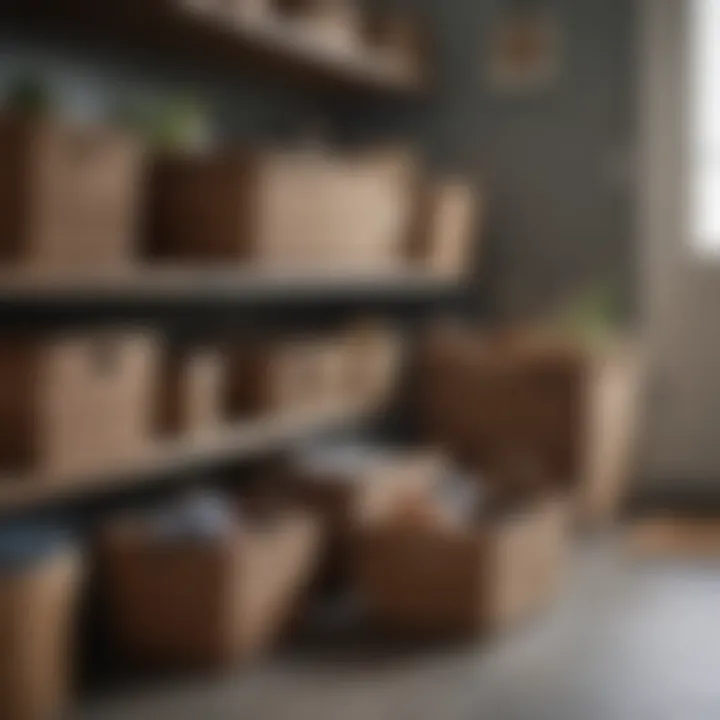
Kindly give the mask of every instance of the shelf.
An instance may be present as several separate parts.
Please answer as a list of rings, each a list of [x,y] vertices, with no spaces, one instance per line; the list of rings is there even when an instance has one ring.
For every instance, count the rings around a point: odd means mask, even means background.
[[[367,410],[356,410],[344,408],[292,416],[245,422],[201,438],[185,438],[156,444],[140,452],[131,460],[116,463],[108,472],[90,472],[83,474],[35,474],[14,478],[0,478],[0,512],[26,509],[54,502],[104,493],[133,489],[153,483],[172,481],[172,475],[223,463],[258,457],[266,453],[288,448],[306,438],[360,424],[374,414]]]
[[[420,299],[429,294],[450,293],[459,288],[459,280],[439,277],[423,271],[399,270],[360,273],[329,270],[323,273],[295,273],[233,268],[194,270],[159,267],[89,274],[65,273],[61,274],[20,271],[0,271],[0,303],[26,303],[41,304],[59,302],[88,303],[158,302],[217,301],[247,302],[257,304],[292,302],[330,302],[347,298],[386,298],[404,300]]]
[[[342,52],[324,47],[312,36],[301,32],[288,21],[272,17],[258,21],[236,21],[231,24],[186,8],[177,0],[128,0],[105,2],[97,0],[11,0],[0,7],[0,18],[18,21],[46,30],[62,29],[99,40],[107,40],[123,48],[168,52],[200,64],[209,64],[223,71],[247,70],[272,73],[276,76],[348,90],[403,95],[421,95],[426,88],[419,74],[396,69],[371,53],[359,50]]]

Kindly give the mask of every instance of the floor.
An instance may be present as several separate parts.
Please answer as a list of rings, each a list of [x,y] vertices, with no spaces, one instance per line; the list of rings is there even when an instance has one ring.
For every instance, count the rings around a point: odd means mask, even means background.
[[[294,652],[233,677],[159,685],[86,702],[69,720],[405,720],[717,720],[720,716],[720,561],[665,560],[629,558],[620,539],[588,542],[578,550],[568,586],[559,603],[546,616],[509,637],[478,647],[382,651],[370,639],[346,637],[339,643]]]
[[[629,540],[636,552],[640,552],[647,556],[683,558],[720,558],[720,521],[716,518],[679,517],[668,515],[651,517],[636,522],[628,536]]]

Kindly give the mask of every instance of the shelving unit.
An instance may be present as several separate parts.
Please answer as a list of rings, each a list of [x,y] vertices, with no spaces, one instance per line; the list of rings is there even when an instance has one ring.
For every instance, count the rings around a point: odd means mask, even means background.
[[[308,85],[359,92],[407,96],[422,96],[429,86],[422,74],[396,68],[367,51],[337,51],[318,44],[313,37],[299,32],[290,22],[272,17],[258,21],[236,20],[230,23],[193,10],[178,0],[128,0],[105,2],[94,0],[9,0],[0,6],[0,18],[52,29],[62,28],[71,32],[91,33],[93,38],[107,40],[124,49],[152,49],[192,58],[193,62],[229,70],[251,70],[300,81]]]
[[[381,315],[397,311],[402,318],[423,316],[428,308],[455,301],[463,287],[460,282],[411,267],[374,271],[321,269],[311,272],[270,272],[261,268],[206,268],[150,267],[138,265],[113,272],[60,274],[0,269],[0,325],[6,330],[60,329],[77,324],[108,326],[147,320],[169,336],[188,319],[213,333],[215,323],[233,331],[256,327],[269,332],[288,327],[307,327],[307,321],[342,322],[355,311]],[[173,61],[179,59],[188,67],[199,66],[226,76],[252,73],[308,88],[335,93],[379,94],[399,98],[423,98],[430,87],[423,73],[400,70],[366,50],[335,50],[322,46],[291,23],[273,15],[258,21],[225,22],[191,10],[180,0],[8,0],[0,4],[0,22],[67,41],[79,41]],[[173,474],[214,467],[289,448],[299,440],[368,421],[376,414],[368,410],[347,408],[299,417],[269,418],[243,423],[202,439],[183,437],[148,447],[131,460],[114,464],[101,472],[56,476],[33,474],[21,477],[0,477],[0,512],[33,511],[58,501],[140,488],[156,483],[172,484]]]
[[[131,459],[117,463],[103,471],[94,471],[78,474],[44,474],[32,473],[22,476],[0,478],[0,513],[72,498],[79,495],[88,496],[126,489],[132,489],[166,480],[176,471],[185,472],[231,461],[248,460],[276,450],[283,450],[302,440],[324,433],[354,427],[373,417],[374,413],[368,409],[338,408],[313,413],[248,421],[201,437],[185,437],[149,445]]]

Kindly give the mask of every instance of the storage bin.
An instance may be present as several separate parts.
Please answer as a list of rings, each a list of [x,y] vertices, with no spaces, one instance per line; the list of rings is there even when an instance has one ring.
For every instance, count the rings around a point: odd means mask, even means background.
[[[394,450],[373,445],[341,446],[333,448],[315,448],[299,454],[288,462],[284,472],[285,484],[289,497],[322,519],[328,534],[327,564],[332,565],[336,561],[344,565],[346,570],[351,558],[358,529],[365,524],[371,524],[391,515],[406,505],[410,505],[431,495],[443,472],[443,459],[431,451]]]
[[[578,508],[580,520],[589,525],[602,525],[615,518],[627,492],[627,487],[636,457],[636,446],[641,417],[644,386],[644,365],[642,353],[635,344],[620,341],[597,355],[591,363],[584,395],[587,404],[582,442],[584,450],[581,461],[582,482],[579,488]]]
[[[467,332],[464,337],[438,336],[429,340],[424,352],[421,400],[430,433],[475,467],[495,467],[510,456],[522,454],[533,458],[542,468],[567,486],[575,484],[582,423],[580,390],[585,374],[585,363],[577,349],[535,345],[522,347],[513,340],[498,335]]]
[[[297,29],[298,33],[316,46],[340,54],[354,54],[360,49],[361,17],[357,4],[349,0],[272,0],[273,4],[278,16],[291,23]]]
[[[406,245],[415,207],[415,190],[418,170],[416,160],[410,153],[402,149],[389,147],[365,150],[350,154],[337,163],[331,182],[324,195],[329,217],[333,219],[330,232],[326,234],[330,246],[336,250],[330,257],[331,264],[352,273],[384,273],[406,270]]]
[[[226,5],[231,5],[228,9],[232,18],[237,22],[242,25],[250,23],[266,21],[269,16],[270,10],[270,4],[269,0],[225,0]]]
[[[34,340],[5,337],[0,345],[0,466],[12,470],[33,470],[59,475],[107,469],[116,461],[133,457],[145,445],[152,434],[153,416],[153,396],[156,391],[157,347],[153,336],[107,332]]]
[[[22,530],[12,530],[14,537],[10,539],[8,529],[0,531],[0,707],[2,720],[51,720],[64,711],[71,700],[74,669],[74,643],[77,632],[76,613],[82,570],[82,561],[77,551],[64,544],[58,546],[56,537],[48,539],[46,530],[27,528]],[[2,547],[12,543],[12,548]],[[8,558],[8,551],[15,556]]]
[[[478,191],[468,183],[456,180],[428,181],[419,184],[418,214],[411,238],[411,258],[430,272],[441,277],[458,278],[471,272],[475,258],[475,242],[482,214],[482,202]]]
[[[221,350],[205,348],[173,348],[166,353],[159,383],[160,394],[158,399],[159,427],[161,433],[171,435],[186,434],[201,435],[214,432],[224,422],[227,402],[227,362]]]
[[[611,341],[604,349],[592,349],[554,334],[528,331],[501,335],[461,332],[452,337],[446,333],[429,340],[422,352],[419,411],[429,438],[472,467],[494,467],[512,457],[527,457],[556,479],[556,485],[573,493],[578,513],[588,523],[608,522],[618,511],[631,468],[638,421],[642,383],[642,362],[637,349],[630,341]]]
[[[362,403],[347,387],[347,368],[352,359],[349,348],[343,335],[339,333],[318,338],[315,342],[319,366],[318,382],[315,403],[316,407],[332,412],[343,410],[351,412],[362,409]]]
[[[474,355],[475,347],[469,340],[470,333],[453,326],[440,325],[434,327],[421,342],[416,358],[417,406],[417,420],[420,431],[432,442],[436,443],[452,456],[456,462],[464,463],[472,456],[481,439],[475,429],[475,403],[468,394],[472,386],[475,369]]]
[[[567,551],[566,511],[562,500],[548,499],[511,512],[488,511],[473,526],[441,521],[392,518],[365,528],[358,542],[356,573],[357,586],[371,616],[381,625],[393,631],[432,636],[473,636],[510,629],[539,611],[557,591]]]
[[[343,404],[344,381],[343,350],[341,343],[331,338],[289,338],[260,343],[234,349],[230,351],[228,401],[230,415],[235,418],[324,412],[339,409]]]
[[[409,173],[406,163],[398,156],[377,154],[358,157],[338,157],[309,152],[232,152],[224,155],[162,160],[155,168],[150,208],[149,253],[156,259],[195,262],[252,264],[260,268],[293,272],[341,269],[354,273],[364,269],[386,269],[402,263],[411,208]]]
[[[401,337],[390,328],[366,322],[351,328],[348,333],[347,370],[347,394],[361,407],[375,408],[389,402],[395,390],[404,360],[404,345]]]
[[[153,536],[151,529],[139,522],[127,522],[110,529],[104,539],[105,563],[113,623],[120,644],[133,658],[153,664],[196,667],[226,665],[253,657],[275,644],[295,613],[314,574],[320,528],[311,517],[298,513],[284,513],[259,523],[246,519],[230,537],[201,541],[163,540]]]
[[[312,184],[308,159],[302,154],[291,154],[234,151],[216,155],[166,158],[156,161],[152,175],[148,237],[150,255],[157,259],[199,263],[253,262],[261,266],[291,268],[301,261],[310,231],[307,197]]]
[[[244,25],[266,19],[269,13],[269,0],[178,0],[178,4],[183,10],[220,21]]]
[[[0,265],[20,266],[43,271],[85,271],[99,269],[115,270],[128,264],[135,255],[139,200],[143,184],[143,154],[134,141],[112,130],[96,127],[74,127],[50,120],[32,120],[5,114],[0,119]]]

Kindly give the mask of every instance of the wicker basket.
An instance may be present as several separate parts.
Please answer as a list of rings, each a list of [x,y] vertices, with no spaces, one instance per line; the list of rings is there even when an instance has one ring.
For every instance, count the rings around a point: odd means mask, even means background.
[[[160,380],[159,415],[159,428],[161,433],[170,435],[185,434],[201,435],[213,432],[222,424],[225,418],[226,404],[227,375],[226,360],[221,351],[212,349],[185,348],[170,351],[164,359],[162,376]]]
[[[485,517],[474,527],[464,527],[453,523],[420,521],[398,517],[365,528],[360,540],[355,570],[358,587],[370,613],[379,624],[394,631],[426,635],[471,636],[511,628],[537,612],[557,590],[567,549],[566,506],[562,501],[543,501],[514,514]]]
[[[402,338],[387,327],[365,324],[352,328],[348,334],[346,394],[350,397],[354,398],[358,404],[373,407],[381,406],[392,400],[393,394],[397,389],[397,382],[404,362],[405,348]]]
[[[577,497],[582,518],[593,523],[607,521],[617,513],[631,467],[632,451],[636,434],[642,377],[640,356],[633,344],[617,342],[600,351],[591,351],[581,345],[541,333],[521,333],[500,337],[467,333],[444,333],[429,340],[423,353],[420,410],[428,435],[458,458],[481,470],[496,468],[515,456],[527,458]]]
[[[21,266],[45,272],[62,271],[116,270],[126,265],[134,258],[138,226],[140,193],[143,186],[143,157],[140,148],[130,139],[111,130],[67,126],[51,120],[38,121],[5,115],[0,118],[0,154],[3,160],[0,166],[0,263]]]
[[[481,219],[482,204],[479,192],[471,185],[465,182],[448,180],[432,182],[428,180],[420,184],[417,216],[411,238],[410,254],[412,260],[436,276],[447,278],[458,278],[472,273],[473,264],[476,260],[476,241]]]
[[[156,390],[158,350],[153,336],[119,334],[108,332],[42,341],[5,340],[0,345],[0,466],[10,469],[30,469],[61,474],[99,470],[113,462],[131,457],[147,444],[153,433],[153,396]]]
[[[0,574],[0,698],[3,720],[46,720],[64,711],[70,699],[73,676],[73,646],[76,633],[76,607],[79,591],[81,568],[80,558],[75,553],[65,553],[47,559],[36,566]]]
[[[327,533],[327,542],[323,554],[323,577],[329,586],[344,583],[351,574],[359,531],[366,525],[371,526],[407,508],[423,502],[431,495],[443,472],[444,466],[442,458],[432,452],[409,451],[387,454],[378,449],[369,448],[366,462],[361,458],[347,459],[342,452],[319,453],[299,458],[281,473],[287,495],[296,503],[321,518]]]
[[[153,177],[150,207],[149,248],[151,256],[164,260],[212,263],[233,261],[275,271],[292,272],[340,269],[355,273],[363,269],[384,269],[401,263],[411,210],[408,165],[398,154],[383,153],[346,157],[307,152],[237,152],[211,156],[162,160],[157,163]]]
[[[105,542],[105,561],[115,629],[121,646],[136,659],[152,664],[202,667],[231,664],[257,655],[277,642],[295,613],[314,574],[320,533],[318,524],[309,516],[294,512],[242,528],[231,538],[201,542],[164,542],[154,538],[144,528],[126,524],[109,530]]]

